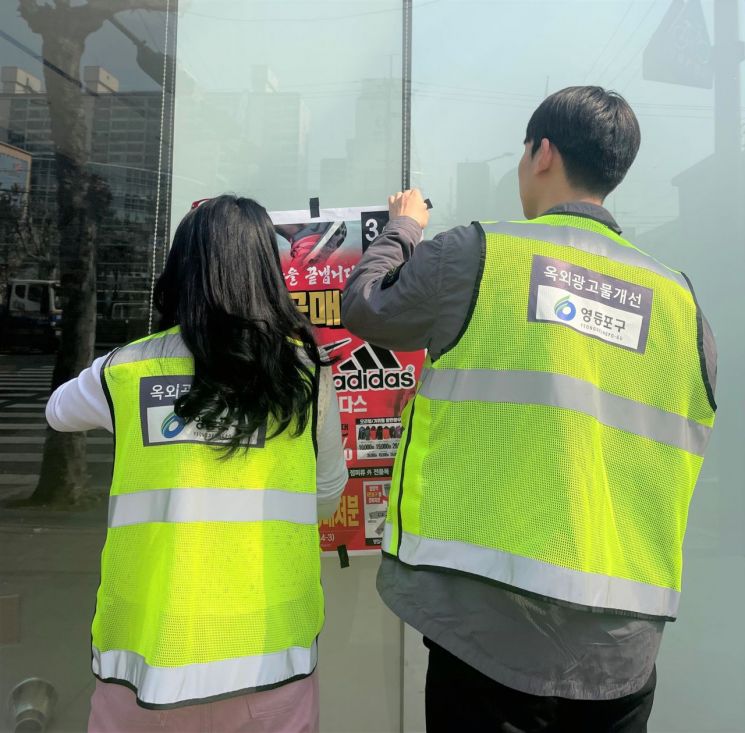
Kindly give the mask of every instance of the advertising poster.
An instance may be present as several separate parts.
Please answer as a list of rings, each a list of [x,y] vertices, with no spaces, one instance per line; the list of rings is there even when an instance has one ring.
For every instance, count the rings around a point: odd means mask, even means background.
[[[332,370],[339,401],[343,441],[350,478],[336,514],[320,525],[321,547],[326,552],[344,545],[351,554],[376,550],[382,542],[393,461],[402,435],[401,411],[413,394],[424,357],[424,352],[392,352],[366,343],[345,330],[341,323],[341,297],[346,282],[367,246],[378,236],[388,219],[387,207],[361,207],[340,209],[321,209],[317,211],[286,211],[269,213],[275,225],[286,285],[299,310],[307,315],[316,332],[318,342],[336,361]]]

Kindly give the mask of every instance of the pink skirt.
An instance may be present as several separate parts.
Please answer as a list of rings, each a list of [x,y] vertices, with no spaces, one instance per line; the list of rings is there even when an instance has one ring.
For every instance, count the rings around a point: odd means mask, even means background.
[[[134,692],[120,684],[96,681],[96,687],[91,699],[91,710],[87,733],[131,733],[145,731],[160,731],[172,733],[319,733],[319,702],[317,671],[308,677],[271,690],[240,695],[215,702],[158,710],[150,710],[137,705]]]

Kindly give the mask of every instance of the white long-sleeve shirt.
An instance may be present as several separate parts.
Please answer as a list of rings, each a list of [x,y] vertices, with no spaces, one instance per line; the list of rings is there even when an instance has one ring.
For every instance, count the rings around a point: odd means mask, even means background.
[[[317,503],[319,518],[324,519],[334,515],[348,478],[341,438],[340,420],[337,396],[329,368],[323,367],[320,376],[317,433],[318,450],[316,475],[317,481]],[[109,355],[105,355],[96,359],[91,366],[85,369],[75,378],[58,387],[51,396],[46,407],[46,420],[53,429],[63,432],[71,432],[101,429],[113,432],[112,417],[104,392],[101,379],[102,366]]]

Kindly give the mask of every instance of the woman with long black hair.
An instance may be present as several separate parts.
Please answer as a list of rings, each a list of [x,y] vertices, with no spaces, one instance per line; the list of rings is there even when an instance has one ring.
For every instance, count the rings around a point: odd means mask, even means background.
[[[346,481],[337,402],[328,364],[316,345],[309,322],[297,311],[285,287],[273,226],[264,208],[250,199],[222,195],[195,208],[180,223],[154,298],[161,315],[160,331],[110,353],[54,392],[47,406],[47,420],[54,429],[72,431],[102,428],[114,431],[116,450],[109,504],[109,520],[92,634],[92,667],[97,678],[88,730],[97,733],[119,733],[154,726],[170,731],[313,732],[318,727],[317,640],[323,621],[323,596],[320,581],[318,520],[333,513]]]

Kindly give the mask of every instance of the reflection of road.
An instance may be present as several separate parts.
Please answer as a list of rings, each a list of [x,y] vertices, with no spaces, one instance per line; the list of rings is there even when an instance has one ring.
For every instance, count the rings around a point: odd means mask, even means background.
[[[47,426],[44,415],[44,408],[48,396],[53,366],[53,358],[48,356],[28,355],[1,355],[0,360],[0,498],[7,497],[32,490],[38,477]],[[88,470],[94,486],[106,487],[111,474],[112,444],[111,436],[105,431],[92,431],[88,436]]]

